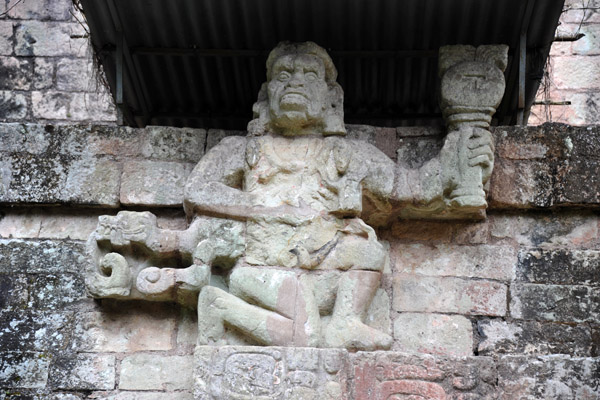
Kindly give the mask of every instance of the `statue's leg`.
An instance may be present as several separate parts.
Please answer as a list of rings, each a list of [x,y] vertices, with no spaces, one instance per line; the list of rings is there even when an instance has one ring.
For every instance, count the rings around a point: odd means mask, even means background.
[[[318,346],[320,335],[320,318],[317,303],[315,299],[311,282],[302,275],[299,279],[294,272],[253,267],[237,267],[230,277],[230,293],[248,302],[270,310],[293,321],[293,329],[292,340],[284,344],[288,345],[314,347]]]
[[[325,347],[340,347],[359,350],[365,350],[390,349],[393,339],[388,335],[364,324],[366,313],[380,284],[381,273],[377,271],[357,270],[344,272],[339,282],[337,296],[330,322],[325,331],[324,337]]]
[[[217,344],[225,344],[225,324],[232,326],[263,345],[289,345],[293,338],[293,321],[290,319],[271,311],[252,305],[241,299],[216,287],[207,286],[202,289],[198,301],[198,345]]]
[[[360,220],[356,220],[350,228],[354,230],[344,234],[334,250],[324,261],[328,268],[335,268],[349,271],[343,272],[338,285],[337,295],[331,320],[324,333],[324,346],[329,347],[341,347],[360,350],[366,350],[387,349],[391,347],[392,337],[386,334],[368,326],[363,322],[376,292],[380,286],[381,274],[384,265],[386,254],[384,247],[377,241],[374,231]]]

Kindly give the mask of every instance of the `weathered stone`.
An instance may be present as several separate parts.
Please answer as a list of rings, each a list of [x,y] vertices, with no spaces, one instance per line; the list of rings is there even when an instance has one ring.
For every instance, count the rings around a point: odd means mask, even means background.
[[[71,118],[70,105],[72,95],[68,93],[52,91],[53,92],[44,92],[34,91],[31,93],[32,103],[32,110],[34,117],[44,119],[54,119],[65,120]]]
[[[115,357],[111,355],[87,354],[79,354],[63,355],[53,360],[52,366],[49,377],[49,385],[54,388],[72,390],[102,390],[113,389],[115,386]]]
[[[596,56],[577,56],[571,55],[568,57],[553,57],[553,82],[558,89],[577,89],[596,88],[600,87],[600,57]]]
[[[121,171],[121,164],[110,160],[91,158],[85,158],[73,162],[69,165],[69,169],[62,197],[66,202],[75,204],[96,205],[115,207],[119,205],[119,198]]]
[[[172,162],[132,161],[124,164],[121,182],[120,200],[122,204],[127,205],[168,206],[173,206],[182,204],[185,181],[191,170],[191,165]]]
[[[516,280],[521,282],[547,284],[568,285],[583,285],[600,286],[600,252],[593,250],[563,250],[524,249],[519,252],[519,261],[517,267]]]
[[[454,356],[467,356],[473,354],[473,330],[471,322],[463,316],[451,316],[439,314],[402,313],[394,320],[394,336],[397,350],[405,352],[423,353]]]
[[[42,20],[69,20],[71,16],[70,12],[72,8],[72,5],[65,1],[41,0],[36,1],[24,1],[19,3],[12,7],[8,13],[9,18],[21,19]]]
[[[12,21],[4,20],[0,20],[0,55],[11,55],[13,51],[12,47],[13,33],[13,25]]]
[[[396,161],[396,150],[398,147],[398,141],[395,128],[377,128],[375,134],[375,146],[381,150],[387,156],[392,160]]]
[[[398,141],[398,145],[396,148],[396,157],[399,162],[404,164],[410,168],[420,168],[428,161],[432,159],[439,154],[443,144],[442,138],[440,137],[414,138],[410,137],[408,138],[400,138]]]
[[[170,127],[148,126],[146,129],[145,141],[141,148],[141,152],[144,157],[159,160],[169,161],[198,162],[203,155],[206,142],[206,130],[202,129],[176,128]]]
[[[498,282],[482,280],[469,280],[451,277],[431,277],[400,273],[393,277],[393,301],[392,306],[394,310],[405,312],[428,312],[457,313],[471,315],[493,315],[502,316],[506,315],[507,285]]]
[[[77,91],[81,92],[88,91],[92,88],[93,83],[92,64],[89,59],[81,59],[63,58],[58,61],[56,65],[56,89],[60,91],[67,91],[65,92]]]
[[[79,213],[75,211],[67,213],[60,213],[60,212],[49,214],[45,213],[41,216],[41,227],[38,237],[41,239],[59,239],[86,240],[96,227],[98,214],[97,212],[91,212]],[[2,222],[0,219],[0,227]]]
[[[85,248],[83,243],[73,242],[43,240],[39,241],[23,240],[0,240],[0,272],[8,273],[13,272],[24,272],[36,274],[40,273],[45,274],[52,273],[56,274],[69,273],[73,273],[81,271],[86,261],[85,254]]]
[[[32,64],[31,60],[26,58],[6,57],[0,57],[0,89],[11,90],[27,90],[30,88],[32,71]]]
[[[64,350],[71,337],[72,314],[68,313],[36,312],[31,312],[15,311],[13,312],[4,312],[0,313],[0,326],[4,327],[0,332],[0,347],[5,351],[51,351]]]
[[[33,88],[37,90],[48,89],[54,84],[54,62],[50,59],[36,57],[34,60],[33,78],[32,81]]]
[[[90,395],[89,399],[106,400],[194,400],[193,394],[190,392],[181,391],[173,392],[163,392],[121,391],[118,393],[112,394],[96,392]]]
[[[447,243],[451,241],[454,222],[423,221],[423,220],[404,220],[393,223],[391,230],[391,233],[394,238],[408,240],[435,242],[442,242]]]
[[[31,124],[26,125],[18,123],[6,123],[0,125],[0,151],[7,153],[17,153],[24,152],[32,154],[42,154],[47,151],[49,147],[55,139],[49,135],[49,131],[45,129],[43,125]]]
[[[72,39],[70,35],[79,35],[83,36],[85,32],[79,23],[65,22],[22,21],[15,24],[15,54],[19,56],[69,56],[84,57],[87,52],[87,39],[83,38]]]
[[[16,120],[25,118],[27,114],[27,99],[25,95],[17,92],[0,90],[0,121]]]
[[[352,398],[346,385],[349,372],[348,353],[337,349],[324,349],[269,347],[252,347],[230,346],[218,348],[203,346],[198,346],[195,351],[194,394],[196,399],[218,400],[235,398],[244,399],[258,398],[281,399],[315,399],[332,400]]]
[[[524,321],[516,321],[508,322],[501,320],[492,319],[478,321],[478,329],[482,339],[478,346],[479,355],[512,354],[527,354],[538,355],[567,354],[577,356],[591,356],[592,341],[590,328],[582,325],[578,326],[548,322]]]
[[[85,286],[82,277],[73,274],[47,275],[37,274],[39,275],[32,275],[29,287],[29,295],[28,307],[31,307],[42,310],[52,309],[60,309],[68,306],[86,297],[85,292]]]
[[[500,399],[522,399],[531,400],[543,398],[552,399],[580,399],[591,400],[597,398],[600,381],[600,359],[594,358],[575,358],[555,355],[534,357],[522,356],[505,356],[500,359],[498,366],[498,382]]]
[[[43,388],[47,385],[49,368],[51,361],[51,356],[45,353],[33,353],[25,352],[13,353],[4,351],[0,353],[0,387],[5,388]]]
[[[157,353],[151,354],[137,354],[125,357],[121,364],[119,387],[122,390],[165,390],[170,391],[180,389],[190,389],[193,385],[193,381],[192,372],[194,369],[192,356],[174,356]]]
[[[600,319],[600,288],[584,286],[574,286],[527,284],[511,284],[510,315],[514,318],[529,320],[545,320],[565,322],[591,322]]]
[[[41,219],[39,215],[30,215],[26,213],[9,213],[11,214],[6,214],[0,217],[0,238],[37,238],[41,228]],[[0,265],[3,265],[2,258],[0,258]],[[0,267],[0,271],[5,268]]]
[[[487,220],[483,221],[471,222],[461,224],[459,223],[454,225],[453,234],[453,241],[459,244],[484,244],[488,242],[489,232],[489,224]]]
[[[122,303],[116,303],[104,302],[100,312],[77,313],[75,319],[73,340],[70,348],[75,351],[98,352],[125,352],[169,350],[173,347],[171,341],[175,326],[174,311],[173,307],[154,303],[137,305],[123,309]]]
[[[0,309],[4,311],[13,310],[21,310],[26,307],[29,293],[27,277],[25,275],[17,274],[10,274],[0,273]]]
[[[560,247],[569,248],[593,248],[599,244],[598,225],[599,219],[596,215],[583,212],[572,213],[549,214],[506,214],[490,215],[490,233],[492,237],[500,239],[508,239],[522,246],[529,247],[552,248]]]
[[[177,342],[178,346],[184,346],[190,348],[196,344],[197,340],[197,329],[198,331],[197,313],[192,310],[186,308],[182,308],[179,318],[177,326]]]
[[[436,276],[450,276],[474,278],[483,278],[504,281],[514,280],[514,272],[517,261],[517,253],[513,247],[503,246],[462,246],[438,244],[431,245],[419,244],[394,244],[391,249],[396,273],[415,273],[419,275]]]
[[[215,146],[219,143],[226,137],[233,136],[246,136],[247,132],[245,131],[235,131],[215,129],[210,129],[207,131],[206,148],[206,152]]]
[[[547,164],[540,162],[532,162],[514,161],[499,159],[495,161],[495,168],[490,183],[490,206],[496,208],[515,208],[548,207],[552,205],[552,193],[551,174]]]
[[[349,355],[355,372],[352,381],[352,399],[368,399],[379,400],[399,398],[411,398],[442,399],[453,398],[462,399],[495,398],[496,394],[495,389],[497,374],[493,359],[488,357],[436,357],[425,355],[411,355],[395,352],[359,353]]]
[[[112,96],[100,88],[95,89],[101,93],[75,93],[70,97],[70,101],[68,118],[77,121],[86,121],[100,123],[116,122],[116,109],[113,103]]]

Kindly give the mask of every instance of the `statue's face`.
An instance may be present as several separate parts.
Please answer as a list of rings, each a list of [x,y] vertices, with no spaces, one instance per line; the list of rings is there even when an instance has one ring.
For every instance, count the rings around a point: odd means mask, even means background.
[[[303,128],[317,125],[323,123],[325,106],[328,90],[328,86],[325,80],[325,70],[323,62],[319,57],[308,54],[284,55],[276,60],[273,65],[271,79],[268,84],[269,109],[272,123],[276,126],[283,129],[284,134],[293,134],[301,132]]]

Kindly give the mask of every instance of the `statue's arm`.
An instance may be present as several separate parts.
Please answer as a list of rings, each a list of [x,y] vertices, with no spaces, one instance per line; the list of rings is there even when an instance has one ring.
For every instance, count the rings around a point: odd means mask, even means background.
[[[207,153],[196,166],[189,177],[185,186],[184,197],[184,208],[187,215],[207,215],[238,219],[245,219],[251,212],[251,199],[249,193],[242,191],[245,157],[246,137],[232,136],[224,139]]]
[[[407,203],[432,209],[457,208],[486,208],[484,188],[490,178],[493,166],[494,156],[492,136],[488,130],[474,127],[469,127],[450,132],[445,139],[444,145],[438,156],[427,162],[419,169],[410,169],[400,164],[396,166],[394,188],[391,198],[401,203]]]

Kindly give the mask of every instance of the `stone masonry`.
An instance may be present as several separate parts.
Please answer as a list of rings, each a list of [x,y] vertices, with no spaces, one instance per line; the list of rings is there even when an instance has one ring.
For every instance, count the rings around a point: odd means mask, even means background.
[[[493,130],[496,146],[496,168],[491,178],[488,217],[482,221],[394,220],[376,232],[390,246],[390,257],[383,271],[382,286],[390,301],[379,304],[392,315],[387,328],[395,335],[391,352],[326,353],[331,350],[279,350],[265,347],[258,353],[251,347],[206,348],[215,368],[237,368],[251,362],[277,369],[281,381],[265,381],[264,393],[296,393],[297,398],[385,398],[390,394],[421,395],[426,398],[536,398],[595,399],[599,394],[600,319],[600,253],[597,145],[600,141],[598,128],[573,128],[561,125],[545,125],[535,128],[499,127]],[[186,225],[181,207],[183,183],[190,167],[219,139],[239,132],[150,127],[142,129],[77,126],[5,124],[0,126],[2,170],[0,236],[1,342],[0,386],[2,399],[192,399],[220,376],[199,374],[194,357],[197,319],[195,312],[173,304],[105,299],[95,301],[87,297],[82,275],[86,265],[85,241],[97,224],[99,214],[115,214],[124,207],[151,209],[163,229],[184,229]],[[434,156],[441,143],[440,132],[426,129],[348,126],[348,135],[403,154],[411,148],[414,166]],[[168,192],[150,183],[160,181],[170,185]],[[338,363],[334,370],[322,363],[330,359]]]
[[[97,78],[98,74],[92,61],[92,53],[83,17],[74,9],[70,0],[0,0],[0,122],[25,121],[43,121],[51,123],[61,123],[77,121],[113,124],[116,120],[116,114],[110,95]]]

